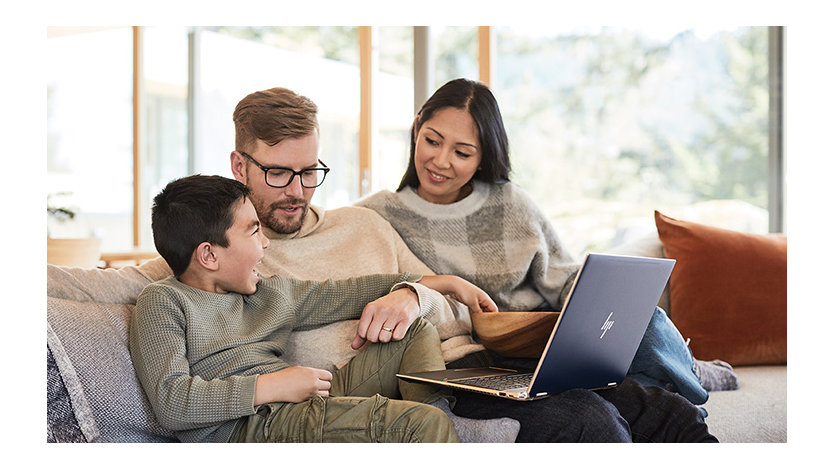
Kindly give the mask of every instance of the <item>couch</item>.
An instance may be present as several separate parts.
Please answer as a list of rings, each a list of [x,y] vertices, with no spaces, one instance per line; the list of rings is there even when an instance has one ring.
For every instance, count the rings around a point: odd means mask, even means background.
[[[159,258],[136,266],[98,270],[47,265],[47,442],[159,442],[174,441],[173,434],[159,425],[134,373],[127,345],[127,325],[138,295],[146,284],[170,275],[167,265]],[[763,357],[753,358],[736,355],[732,357],[740,383],[739,390],[712,392],[704,407],[708,413],[707,422],[711,431],[721,442],[786,442],[786,405],[787,363],[767,352],[773,347],[755,346],[751,349]],[[325,368],[327,363],[321,357],[325,344],[353,339],[350,323],[294,334],[295,357],[288,360]],[[609,251],[613,253],[661,257],[672,247],[662,245],[663,237],[659,226],[659,233]],[[674,277],[659,303],[675,322],[678,318]],[[702,343],[692,329],[692,347],[699,359],[713,359],[700,356],[694,345]],[[680,259],[676,270],[683,267]]]

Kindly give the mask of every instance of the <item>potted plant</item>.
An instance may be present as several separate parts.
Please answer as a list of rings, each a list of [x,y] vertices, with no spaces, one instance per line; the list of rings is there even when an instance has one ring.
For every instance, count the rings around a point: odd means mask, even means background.
[[[101,240],[95,237],[77,238],[57,238],[50,236],[49,226],[47,229],[47,264],[92,268],[98,266],[100,257]],[[47,197],[47,217],[62,223],[75,218],[77,214],[76,210],[60,205],[52,204],[53,196],[65,196],[69,193],[57,193]]]

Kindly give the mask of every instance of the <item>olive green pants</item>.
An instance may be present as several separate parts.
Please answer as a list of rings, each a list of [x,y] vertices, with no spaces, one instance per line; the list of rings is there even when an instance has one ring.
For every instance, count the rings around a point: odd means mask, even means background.
[[[346,365],[334,373],[329,397],[318,397],[299,403],[271,403],[259,406],[255,414],[240,419],[230,441],[235,442],[458,442],[458,438],[450,421],[443,411],[427,404],[444,397],[454,403],[450,395],[433,386],[406,382],[396,378],[395,373],[440,369],[444,367],[438,334],[434,326],[421,318],[415,321],[401,341],[370,344]]]

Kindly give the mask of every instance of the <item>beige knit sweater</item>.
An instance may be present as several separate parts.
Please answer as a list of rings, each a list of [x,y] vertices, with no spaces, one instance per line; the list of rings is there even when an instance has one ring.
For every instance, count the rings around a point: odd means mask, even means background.
[[[327,211],[312,205],[300,230],[294,234],[283,235],[264,228],[264,233],[271,241],[259,270],[265,276],[278,275],[295,278],[317,280],[340,279],[373,274],[394,274],[404,272],[435,274],[413,254],[390,224],[373,210],[357,207],[345,207]],[[293,333],[287,358],[296,364],[329,369],[341,366],[357,353],[349,347],[356,329],[356,320],[334,324],[308,332]],[[443,359],[448,362],[485,348],[473,340],[471,322],[468,309],[463,305],[419,284],[416,288],[423,289],[422,296],[443,300],[435,301],[440,307],[426,314],[426,318],[437,327],[442,343]],[[313,350],[308,345],[314,341],[319,347]]]

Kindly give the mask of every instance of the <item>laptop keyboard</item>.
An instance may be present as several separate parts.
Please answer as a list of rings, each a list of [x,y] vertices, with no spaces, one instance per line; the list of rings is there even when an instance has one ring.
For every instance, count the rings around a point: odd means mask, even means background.
[[[450,382],[467,385],[475,386],[497,390],[507,390],[527,387],[532,379],[532,373],[524,373],[520,374],[494,376],[478,377],[464,379],[450,380]]]

